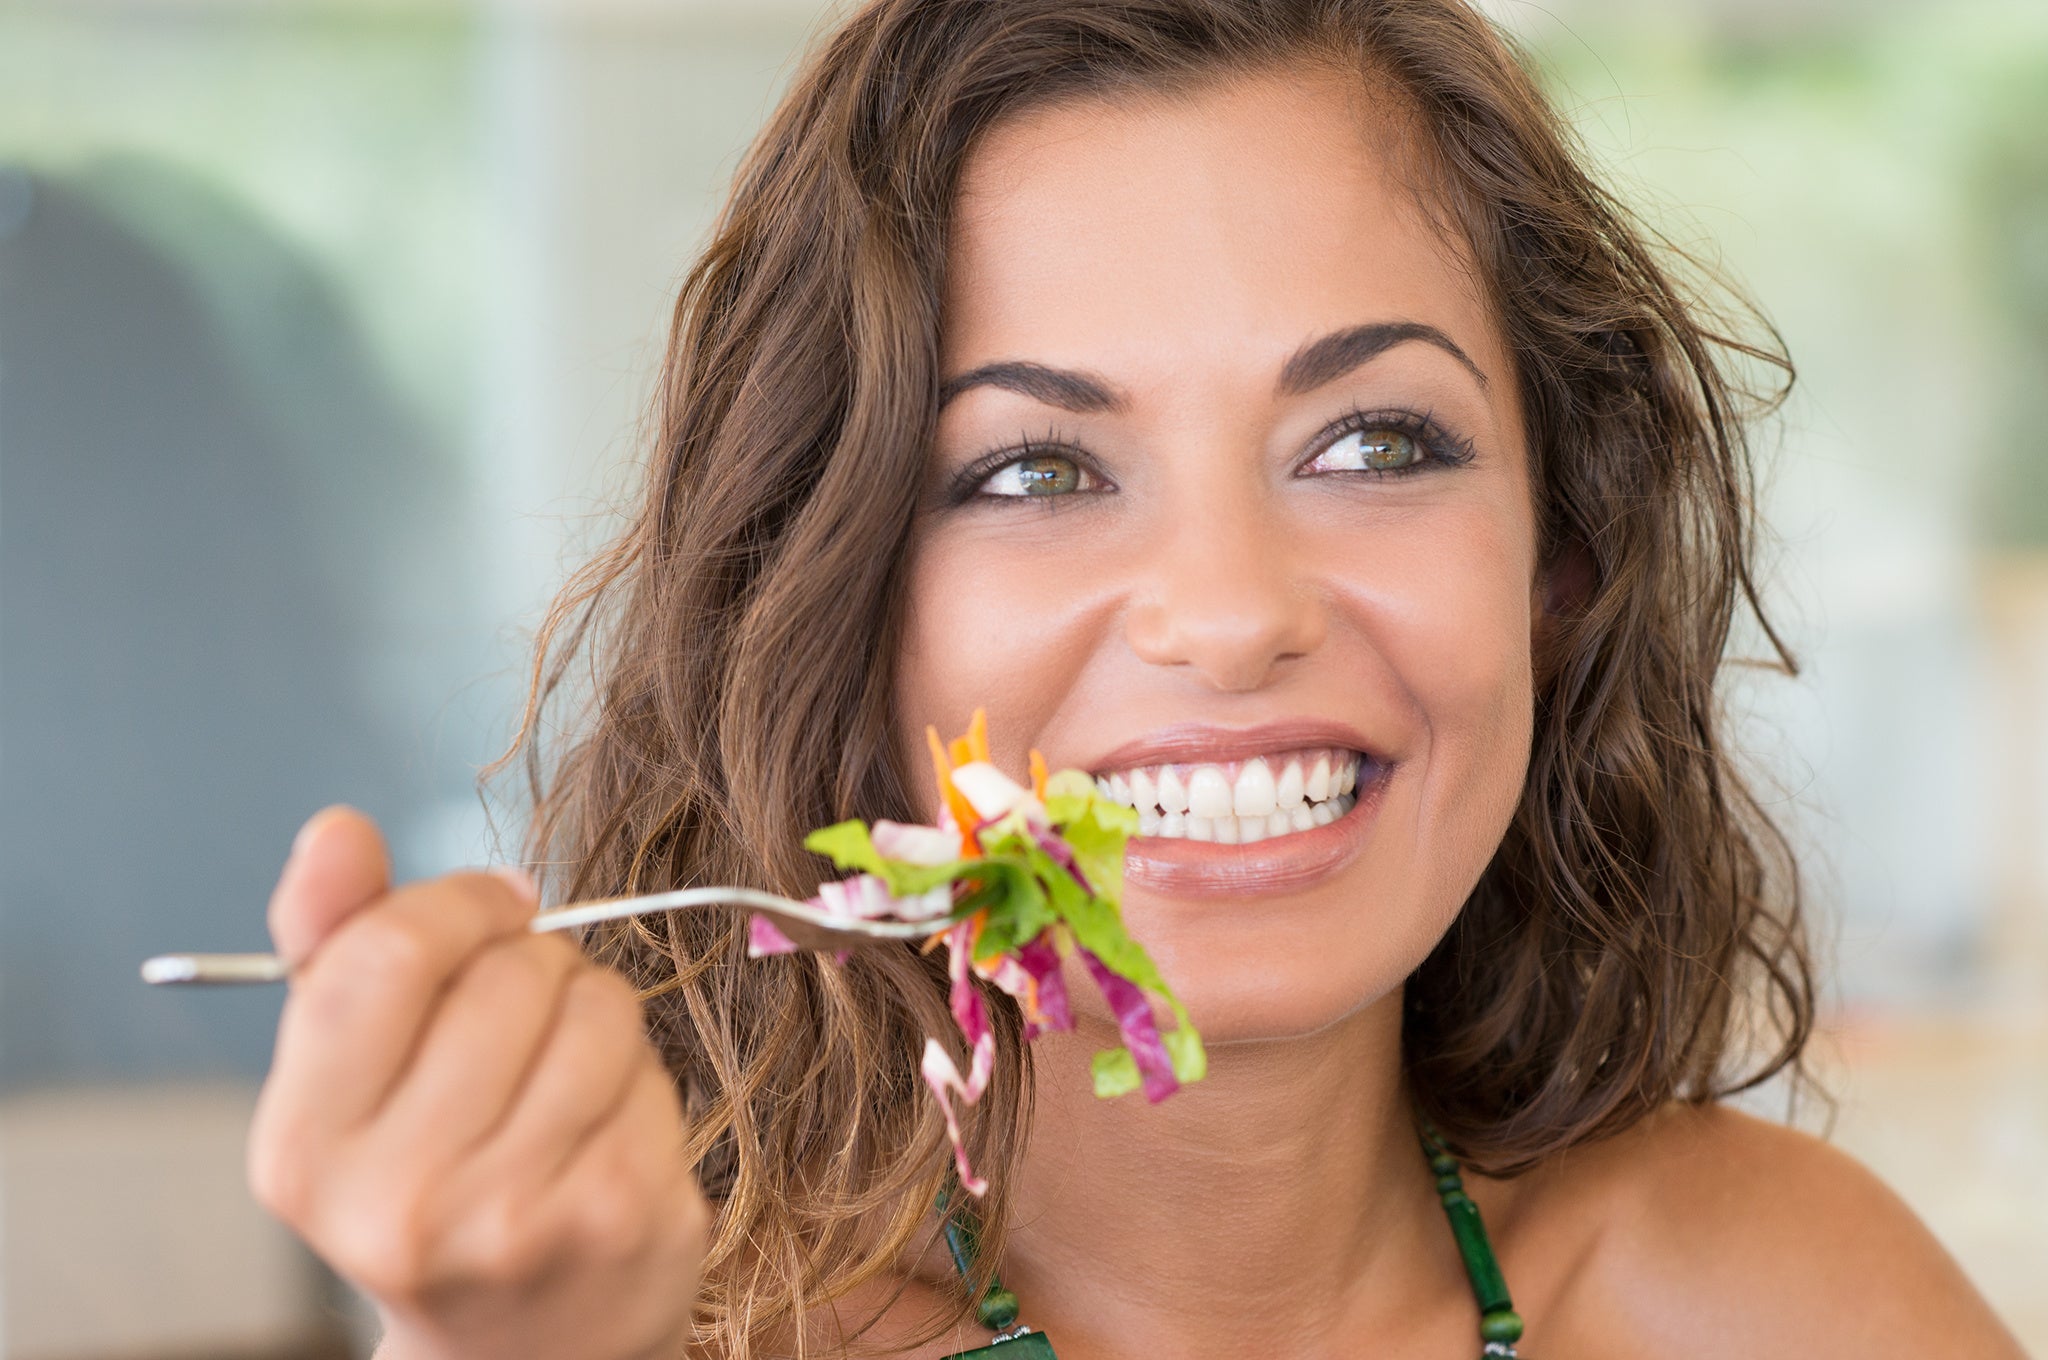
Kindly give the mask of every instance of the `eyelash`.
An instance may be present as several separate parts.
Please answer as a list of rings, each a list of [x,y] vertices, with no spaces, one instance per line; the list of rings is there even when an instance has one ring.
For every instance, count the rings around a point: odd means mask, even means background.
[[[1434,467],[1458,467],[1472,462],[1475,453],[1472,439],[1454,434],[1436,421],[1432,411],[1392,410],[1368,410],[1356,408],[1325,427],[1312,442],[1316,452],[1304,461],[1312,461],[1344,436],[1376,430],[1392,430],[1413,439],[1421,452],[1417,462],[1405,468],[1389,470],[1365,468],[1344,470],[1349,474],[1369,476],[1376,479],[1406,476]]]
[[[1068,459],[1085,472],[1113,486],[1113,482],[1092,456],[1081,449],[1060,439],[1056,431],[1049,429],[1043,437],[1020,435],[1020,443],[1004,446],[984,453],[959,470],[947,483],[946,502],[949,507],[962,505],[971,500],[984,499],[992,502],[1037,501],[1050,509],[1065,496],[981,496],[978,489],[998,472],[1014,464],[1031,459],[1050,456]]]
[[[1375,430],[1392,430],[1415,440],[1421,455],[1418,461],[1402,469],[1343,469],[1345,475],[1380,479],[1407,476],[1430,468],[1463,466],[1474,459],[1473,442],[1442,427],[1430,411],[1354,409],[1324,427],[1311,442],[1313,450],[1302,462],[1311,462],[1344,436]],[[958,471],[947,483],[947,506],[959,506],[971,500],[1043,502],[1048,509],[1066,496],[981,496],[978,489],[998,472],[1018,462],[1049,456],[1068,459],[1087,473],[1114,487],[1114,482],[1088,452],[1062,440],[1050,428],[1043,437],[1020,436],[1020,442],[985,452]]]

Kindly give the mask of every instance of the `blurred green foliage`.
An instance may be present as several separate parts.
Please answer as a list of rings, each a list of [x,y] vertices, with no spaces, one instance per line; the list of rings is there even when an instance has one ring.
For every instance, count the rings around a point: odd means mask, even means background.
[[[1817,423],[1843,427],[1858,462],[1905,494],[1936,481],[1935,500],[1961,492],[1961,526],[1981,551],[2048,549],[2048,6],[2026,0],[1880,5],[1810,3],[1770,8],[1727,0],[1711,3],[1506,9],[1621,191],[1681,244],[1744,282],[1782,329],[1822,412]]]

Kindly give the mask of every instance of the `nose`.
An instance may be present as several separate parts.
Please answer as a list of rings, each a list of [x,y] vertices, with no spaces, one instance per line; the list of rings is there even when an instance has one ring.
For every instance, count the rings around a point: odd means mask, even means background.
[[[1145,553],[1146,573],[1136,584],[1125,617],[1126,639],[1134,654],[1151,665],[1180,668],[1211,689],[1231,693],[1252,692],[1269,684],[1286,662],[1309,655],[1321,645],[1327,630],[1326,605],[1303,559],[1299,531],[1291,532],[1258,496],[1239,493],[1199,514],[1183,514],[1153,537],[1156,550]]]

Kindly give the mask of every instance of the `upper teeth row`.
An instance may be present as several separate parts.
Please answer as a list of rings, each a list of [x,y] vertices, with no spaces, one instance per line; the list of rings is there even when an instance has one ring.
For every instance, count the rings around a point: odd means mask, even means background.
[[[1171,764],[1135,768],[1098,777],[1098,788],[1103,796],[1145,812],[1179,813],[1194,817],[1264,817],[1354,793],[1361,757],[1357,751],[1319,749],[1225,763]]]

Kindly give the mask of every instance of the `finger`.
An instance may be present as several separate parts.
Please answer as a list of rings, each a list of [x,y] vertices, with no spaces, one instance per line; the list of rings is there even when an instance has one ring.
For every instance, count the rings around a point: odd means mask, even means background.
[[[543,1171],[530,1164],[510,1172],[470,1161],[437,1198],[451,1206],[437,1255],[448,1277],[519,1287],[544,1279],[560,1288],[574,1288],[571,1276],[594,1271],[600,1275],[642,1254],[656,1226],[672,1218],[685,1233],[693,1226],[695,1184],[676,1152],[682,1129],[666,1076],[653,1063],[638,1066],[617,1104],[561,1165]],[[614,1297],[611,1307],[627,1306],[628,1299]]]
[[[641,1069],[658,1065],[646,1040],[641,1008],[631,988],[616,973],[587,967],[574,975],[565,991],[555,1025],[503,1122],[477,1152],[479,1165],[515,1169],[528,1184],[551,1177],[574,1156],[579,1145],[618,1108]]]
[[[533,913],[533,901],[500,875],[468,872],[403,887],[345,922],[297,972],[281,1021],[272,1079],[286,1108],[305,1110],[308,1136],[360,1126],[380,1107],[421,1038],[425,1023],[461,966],[490,942],[525,931]]]
[[[600,1269],[619,1265],[642,1256],[668,1216],[688,1219],[690,1206],[684,1191],[694,1192],[694,1183],[678,1155],[682,1134],[680,1115],[669,1078],[656,1064],[638,1065],[618,1104],[576,1144],[572,1153],[543,1182],[528,1182],[516,1201],[502,1198],[492,1210],[466,1221],[452,1244],[456,1258],[487,1257],[495,1249],[513,1248],[510,1264],[531,1270]]]
[[[671,1079],[657,1064],[639,1066],[622,1103],[579,1147],[545,1195],[564,1237],[578,1258],[620,1261],[638,1256],[662,1227],[659,1215],[673,1204],[679,1179],[688,1179],[679,1155],[684,1136],[680,1110]]]
[[[379,1115],[380,1137],[452,1161],[501,1122],[556,1025],[572,977],[587,966],[574,945],[559,936],[528,933],[493,942],[476,954],[460,972],[428,1022],[427,1031]]]
[[[268,905],[269,928],[277,953],[294,964],[309,957],[343,920],[389,891],[389,860],[382,837],[373,821],[353,808],[335,804],[316,813],[301,827]]]

